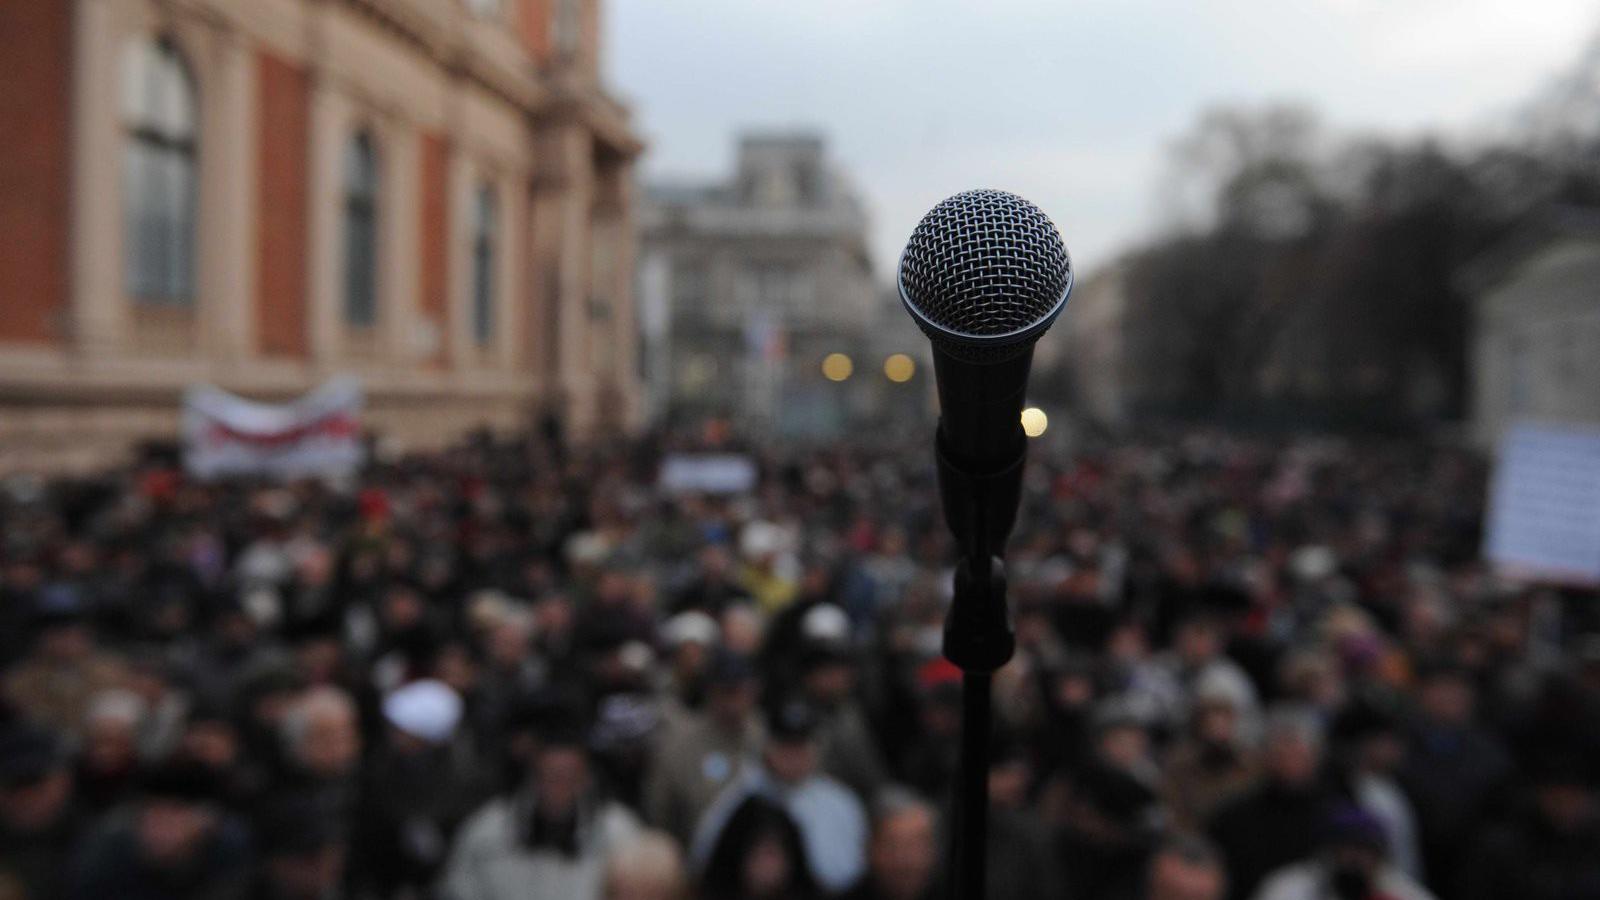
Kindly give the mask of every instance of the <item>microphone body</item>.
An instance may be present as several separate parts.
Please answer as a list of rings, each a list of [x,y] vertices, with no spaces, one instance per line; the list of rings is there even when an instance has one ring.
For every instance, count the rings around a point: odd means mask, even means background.
[[[1032,346],[997,363],[979,363],[951,354],[936,344],[932,350],[941,414],[935,445],[941,501],[947,524],[973,571],[982,571],[989,558],[1002,558],[1020,503],[1021,479],[1027,446],[1020,420],[1032,356]]]
[[[936,343],[933,348],[934,369],[941,412],[939,430],[944,449],[953,461],[979,472],[991,471],[1004,466],[1026,447],[1026,440],[1020,420],[1032,358],[1032,345],[1009,358],[993,363],[979,363],[952,354]]]

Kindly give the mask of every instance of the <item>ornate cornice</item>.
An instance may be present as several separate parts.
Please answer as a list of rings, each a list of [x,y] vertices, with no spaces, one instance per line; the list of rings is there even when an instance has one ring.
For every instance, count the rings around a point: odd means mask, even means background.
[[[535,113],[535,124],[547,127],[576,124],[588,130],[603,150],[625,161],[637,157],[646,146],[632,128],[630,112],[625,105],[604,93],[592,80],[558,76],[552,82],[549,102]]]
[[[545,101],[547,93],[532,56],[520,48],[513,54],[487,54],[468,33],[469,22],[466,13],[448,0],[324,0],[328,2],[343,3],[364,13],[431,58],[446,70],[468,80],[524,111],[536,109]]]

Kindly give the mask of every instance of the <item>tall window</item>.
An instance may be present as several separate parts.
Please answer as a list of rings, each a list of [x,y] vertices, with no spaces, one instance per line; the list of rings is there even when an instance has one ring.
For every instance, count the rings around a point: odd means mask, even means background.
[[[473,333],[478,345],[487,345],[493,336],[495,321],[495,275],[497,232],[497,202],[493,188],[486,184],[479,187],[474,211],[473,261]]]
[[[351,139],[346,152],[345,169],[345,319],[348,324],[359,327],[371,327],[377,320],[377,225],[379,180],[378,162],[373,141],[369,133],[361,132]]]
[[[193,302],[194,282],[196,198],[198,191],[197,160],[197,105],[195,85],[185,61],[171,41],[138,39],[128,46],[122,63],[122,107],[126,136],[123,167],[124,234],[124,283],[128,294],[150,303],[185,305]]]

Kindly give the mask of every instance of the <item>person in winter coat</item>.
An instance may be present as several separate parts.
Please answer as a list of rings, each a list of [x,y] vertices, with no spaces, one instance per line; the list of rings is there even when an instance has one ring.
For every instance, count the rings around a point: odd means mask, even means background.
[[[1264,878],[1279,868],[1306,860],[1315,852],[1330,797],[1321,777],[1323,734],[1320,723],[1310,712],[1290,707],[1270,714],[1266,727],[1263,781],[1221,808],[1209,823],[1209,832],[1223,852],[1230,880],[1230,896],[1236,900],[1251,897]]]
[[[69,874],[67,896],[73,900],[241,900],[249,888],[250,865],[248,832],[242,823],[223,811],[217,801],[207,772],[189,764],[176,764],[156,769],[143,780],[137,801],[111,814],[86,837]]]
[[[737,810],[752,796],[762,796],[782,808],[794,820],[803,841],[805,858],[816,880],[826,891],[837,892],[851,887],[865,871],[865,850],[868,829],[865,811],[857,796],[839,782],[819,771],[818,716],[804,701],[795,700],[781,704],[768,718],[767,741],[760,759],[746,762],[739,777],[726,787],[699,822],[691,848],[690,859],[702,873]]]
[[[528,782],[515,793],[492,800],[465,822],[444,872],[440,892],[446,900],[601,900],[607,867],[611,855],[637,838],[642,827],[628,809],[598,794],[593,781],[582,729],[569,724],[550,729],[533,756]]]
[[[754,669],[747,658],[723,652],[711,663],[705,712],[689,716],[680,727],[670,730],[658,747],[645,785],[644,810],[652,824],[665,830],[686,846],[693,837],[695,825],[723,788],[735,778],[745,760],[755,755],[762,742],[762,727],[755,709],[758,689]]]

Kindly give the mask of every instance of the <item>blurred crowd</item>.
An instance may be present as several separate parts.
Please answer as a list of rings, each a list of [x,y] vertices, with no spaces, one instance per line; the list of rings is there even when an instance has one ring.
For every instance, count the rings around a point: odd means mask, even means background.
[[[871,900],[935,900],[944,894],[960,716],[960,672],[938,655],[952,560],[925,442],[717,450],[749,453],[759,473],[754,489],[724,496],[664,489],[656,477],[665,454],[704,450],[704,439],[652,438],[607,448],[479,437],[449,451],[371,464],[353,484],[193,481],[159,458],[94,478],[0,484],[0,900],[208,898],[278,900]],[[1007,564],[1019,652],[995,678],[989,898],[1240,900],[1600,897],[1600,639],[1592,592],[1504,584],[1479,563],[1484,463],[1465,451],[1419,444],[1253,439],[1196,433],[1035,451]]]

